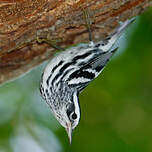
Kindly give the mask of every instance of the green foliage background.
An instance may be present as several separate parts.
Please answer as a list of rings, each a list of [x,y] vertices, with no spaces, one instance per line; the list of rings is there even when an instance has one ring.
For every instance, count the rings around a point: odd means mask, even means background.
[[[81,120],[79,125],[74,132],[72,145],[69,145],[66,133],[62,127],[58,123],[52,115],[48,107],[40,96],[39,89],[39,79],[45,64],[33,70],[29,73],[16,80],[3,85],[0,88],[0,152],[69,152],[90,152],[94,151],[111,152],[152,152],[152,9],[150,9],[140,17],[138,17],[134,24],[127,30],[126,41],[120,44],[120,48],[126,46],[123,51],[118,50],[117,54],[113,58],[98,78],[90,84],[80,96],[81,112]]]

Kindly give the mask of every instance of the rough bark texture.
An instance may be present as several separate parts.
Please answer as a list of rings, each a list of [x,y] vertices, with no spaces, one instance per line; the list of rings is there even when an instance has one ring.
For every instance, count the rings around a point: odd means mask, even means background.
[[[123,21],[127,19],[140,14],[148,7],[152,5],[151,0],[0,0],[0,84],[6,81],[16,77],[22,74],[31,69],[35,66],[41,63],[45,60],[53,56],[56,50],[46,43],[38,43],[37,38],[42,40],[42,38],[59,42],[56,44],[62,47],[68,46],[82,42],[88,42],[88,33],[83,15],[83,9],[89,9],[90,19],[92,23],[91,27],[94,41],[101,39],[111,33],[118,24],[119,21]]]

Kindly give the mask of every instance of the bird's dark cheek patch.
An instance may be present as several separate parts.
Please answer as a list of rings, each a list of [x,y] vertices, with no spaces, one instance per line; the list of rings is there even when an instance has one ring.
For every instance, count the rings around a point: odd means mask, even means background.
[[[70,104],[67,110],[67,114],[69,118],[70,116],[70,114],[75,111],[75,108],[73,103],[71,104]]]

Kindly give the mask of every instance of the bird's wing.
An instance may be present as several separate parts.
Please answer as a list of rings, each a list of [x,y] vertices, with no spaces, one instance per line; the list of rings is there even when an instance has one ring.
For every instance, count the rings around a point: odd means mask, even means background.
[[[69,78],[69,82],[68,80],[69,85],[71,85],[77,88],[80,92],[94,79],[99,75],[110,59],[114,53],[118,48],[116,48],[112,50],[107,52],[102,52],[90,60],[83,66],[82,66],[71,74]]]
[[[97,73],[97,74],[101,72],[111,58],[114,53],[115,53],[118,48],[118,47],[111,50],[112,51],[102,52],[96,56],[87,63],[86,64],[84,67],[81,67],[85,70],[89,69],[93,71],[94,69]]]

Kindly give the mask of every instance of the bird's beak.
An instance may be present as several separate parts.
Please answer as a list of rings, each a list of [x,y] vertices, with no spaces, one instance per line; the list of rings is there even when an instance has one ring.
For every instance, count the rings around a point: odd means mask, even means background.
[[[67,123],[67,128],[66,129],[68,136],[70,144],[71,144],[72,140],[72,128],[71,123]]]

